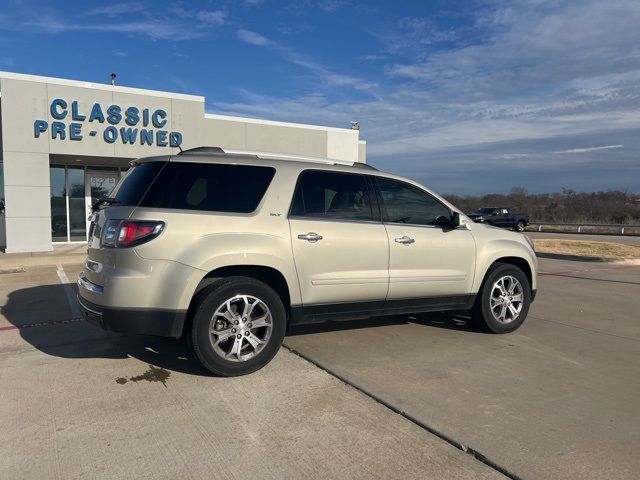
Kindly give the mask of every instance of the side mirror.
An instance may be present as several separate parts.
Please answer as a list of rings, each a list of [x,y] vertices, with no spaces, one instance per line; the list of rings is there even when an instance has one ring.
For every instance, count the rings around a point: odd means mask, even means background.
[[[461,218],[459,213],[457,212],[452,212],[451,219],[451,223],[454,228],[455,228],[461,225]]]

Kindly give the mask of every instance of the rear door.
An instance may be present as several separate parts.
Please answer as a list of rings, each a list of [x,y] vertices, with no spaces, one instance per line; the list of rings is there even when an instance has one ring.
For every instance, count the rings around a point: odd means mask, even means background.
[[[502,208],[503,209],[499,209],[497,217],[496,225],[502,227],[510,227],[513,220],[510,214],[508,209]]]
[[[379,212],[366,176],[360,174],[307,170],[300,174],[289,218],[292,246],[305,312],[310,313],[312,308],[321,313],[322,309],[346,311],[352,309],[381,307],[386,297],[388,285],[388,261],[389,249],[386,231],[379,217]]]
[[[388,301],[391,308],[394,300],[410,299],[415,300],[418,307],[422,301],[426,307],[431,307],[435,304],[447,304],[466,301],[465,295],[469,294],[474,277],[476,252],[474,239],[470,230],[450,227],[451,210],[429,193],[413,185],[397,180],[380,177],[376,177],[376,183],[381,201],[382,215],[388,235],[390,248],[389,265],[389,286]]]

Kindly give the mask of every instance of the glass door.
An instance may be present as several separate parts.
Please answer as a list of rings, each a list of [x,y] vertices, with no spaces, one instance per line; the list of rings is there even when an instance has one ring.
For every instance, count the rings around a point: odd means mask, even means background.
[[[89,232],[89,217],[91,213],[91,207],[99,200],[104,197],[107,197],[116,185],[121,175],[117,169],[109,170],[93,170],[87,169],[85,176],[85,195],[86,213],[85,217],[86,225],[86,232]]]

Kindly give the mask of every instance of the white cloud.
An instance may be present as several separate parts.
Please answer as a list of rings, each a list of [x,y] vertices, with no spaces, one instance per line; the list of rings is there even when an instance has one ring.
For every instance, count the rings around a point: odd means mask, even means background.
[[[314,80],[318,79],[330,86],[335,87],[349,87],[361,91],[369,92],[372,95],[376,95],[374,91],[377,86],[376,84],[353,76],[337,73],[330,70],[314,60],[300,53],[296,50],[287,46],[278,43],[256,32],[243,29],[238,29],[237,34],[238,38],[243,42],[262,47],[268,48],[281,57],[285,61],[309,71],[315,76]]]
[[[597,151],[602,150],[606,150],[623,148],[625,145],[609,145],[605,146],[594,147],[580,148],[576,148],[567,150],[557,151],[552,152],[556,154],[579,153],[584,153]]]
[[[317,3],[319,9],[326,13],[334,13],[339,9],[349,4],[349,2],[340,0],[322,0]]]
[[[200,21],[209,24],[220,25],[225,24],[227,15],[225,11],[219,10],[214,11],[201,11],[197,13],[196,18]]]
[[[123,3],[116,3],[95,8],[88,10],[87,13],[89,15],[100,15],[113,16],[132,13],[141,11],[145,9],[143,3],[139,2],[125,2]]]
[[[237,34],[238,38],[242,41],[249,44],[259,46],[267,46],[273,44],[270,40],[263,36],[255,32],[243,29],[238,29]]]

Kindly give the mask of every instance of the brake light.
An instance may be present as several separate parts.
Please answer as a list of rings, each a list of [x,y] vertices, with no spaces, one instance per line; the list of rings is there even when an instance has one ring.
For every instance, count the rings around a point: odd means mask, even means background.
[[[136,246],[145,243],[158,236],[163,230],[165,223],[160,221],[115,220],[109,220],[105,226],[102,241],[102,246],[117,248]]]

